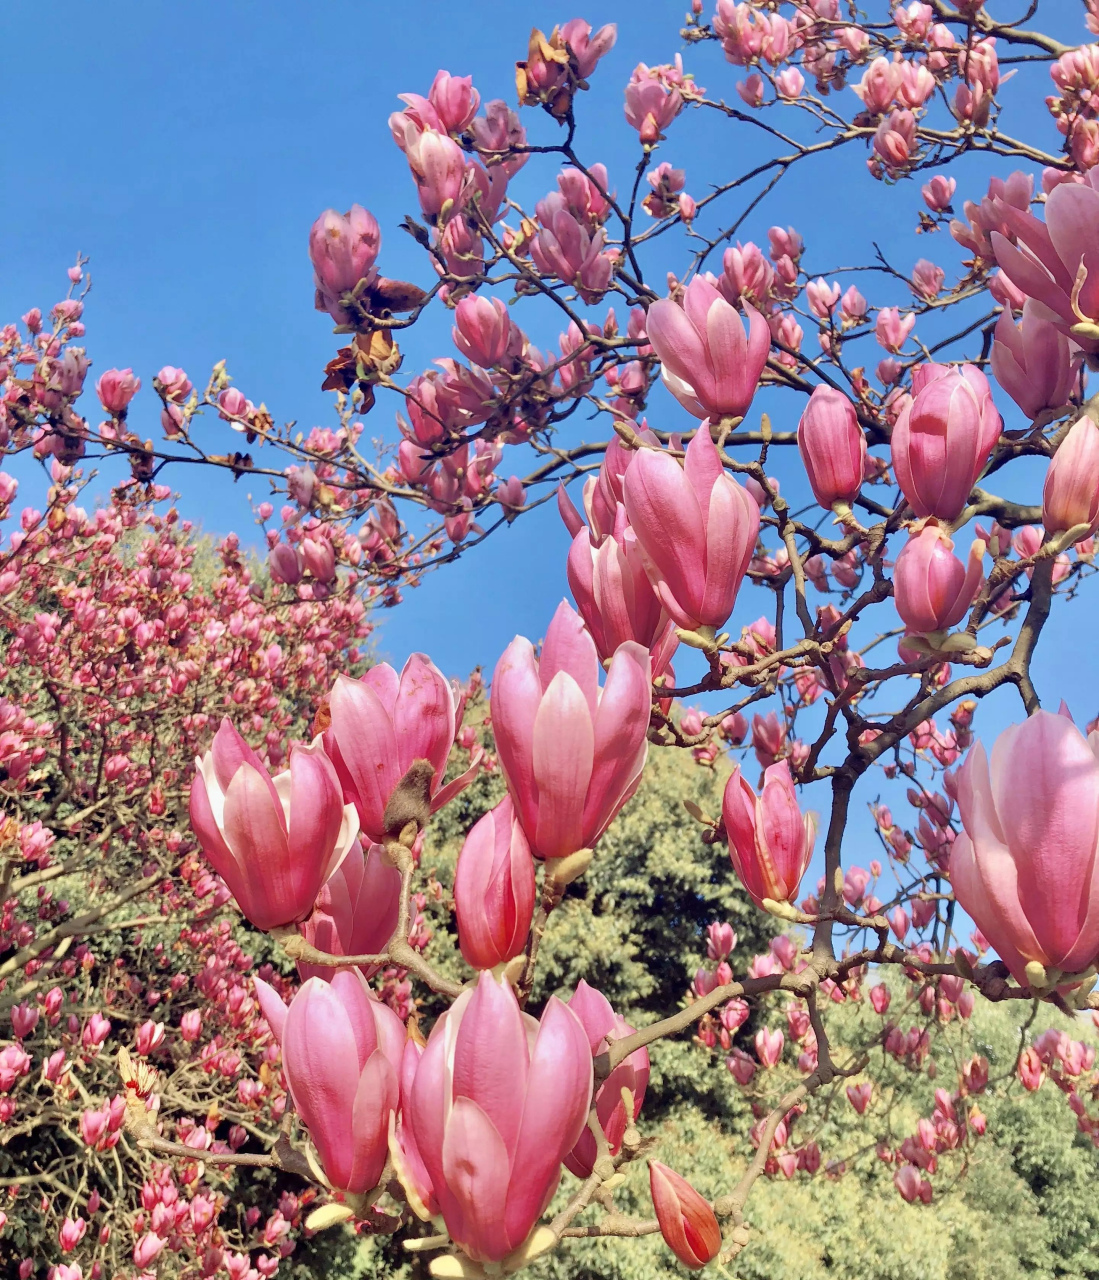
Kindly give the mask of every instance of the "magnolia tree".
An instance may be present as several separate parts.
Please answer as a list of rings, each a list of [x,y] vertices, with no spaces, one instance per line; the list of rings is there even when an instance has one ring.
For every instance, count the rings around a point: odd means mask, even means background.
[[[1069,45],[1028,26],[1049,3],[1009,22],[979,0],[877,6],[865,21],[840,0],[695,3],[681,36],[700,63],[712,41],[732,66],[709,93],[682,64],[637,65],[624,91],[637,154],[616,174],[582,146],[583,96],[617,34],[578,19],[533,35],[516,72],[517,108],[444,70],[389,120],[422,210],[402,226],[424,250],[423,286],[385,277],[381,228],[365,207],[321,213],[308,236],[318,306],[346,339],[324,371],[338,424],[301,435],[246,398],[219,364],[201,389],[174,366],[154,376],[158,432],[132,370],[106,370],[88,395],[80,263],[66,299],[3,330],[3,448],[40,458],[51,479],[41,510],[24,508],[0,560],[0,602],[6,631],[4,996],[15,1040],[0,1052],[4,1139],[38,1133],[36,1161],[3,1182],[33,1184],[59,1222],[57,1280],[105,1273],[273,1276],[299,1236],[342,1222],[397,1238],[438,1277],[507,1274],[573,1239],[657,1234],[688,1268],[732,1258],[749,1243],[747,1198],[760,1176],[840,1176],[846,1165],[816,1137],[833,1098],[854,1109],[904,1201],[930,1202],[940,1169],[953,1179],[982,1135],[989,1066],[964,1031],[977,999],[1014,1002],[1020,1012],[1019,1081],[1061,1088],[1083,1134],[1099,1142],[1094,1053],[1078,1036],[1099,959],[1099,741],[1041,702],[1030,669],[1046,620],[1090,578],[1099,513],[1099,405],[1085,389],[1099,346],[1099,45]],[[765,955],[740,955],[731,925],[712,920],[687,998],[636,1030],[586,981],[559,998],[538,986],[539,949],[600,853],[600,839],[639,785],[649,750],[690,750],[702,768],[734,755],[719,817],[692,806],[702,848],[783,931]],[[555,502],[573,540],[564,569],[573,598],[549,618],[540,648],[518,636],[495,663],[487,706],[492,736],[463,721],[467,701],[423,654],[360,674],[352,647],[365,633],[364,602],[393,606],[420,578],[545,502]],[[854,149],[913,232],[962,246],[961,268],[832,265],[791,226],[771,226],[765,248],[737,236],[765,196],[782,221],[785,176]],[[692,1031],[751,1097],[756,1116],[738,1176],[711,1201],[652,1153],[643,1110],[651,1045]],[[175,516],[156,514],[166,474],[180,462],[225,468],[272,490],[257,508],[269,559],[257,576],[231,540],[200,590]],[[425,958],[430,821],[485,767],[500,771],[507,795],[468,830],[451,887],[462,965]],[[955,1035],[932,1111],[902,1137],[874,1118],[887,1072],[931,1073],[936,1038]],[[676,136],[706,115],[763,152],[747,172],[688,175],[673,166]],[[410,378],[402,372],[401,331],[448,309],[455,352]],[[224,1192],[241,1166],[287,1176],[279,1207],[267,1215]],[[132,474],[93,517],[76,503],[91,460],[123,460]],[[972,735],[980,698],[1014,690],[1018,722],[985,746]],[[1007,64],[1024,64],[1016,89],[1037,142],[999,128]],[[861,1044],[830,1048],[828,1009],[867,1000]],[[224,911],[231,898],[274,961],[259,977]],[[381,457],[364,448],[364,418],[395,408],[398,433]],[[615,1197],[647,1159],[652,1215],[625,1212]],[[880,848],[865,868],[852,860],[862,788]],[[83,872],[87,905],[54,901],[45,885],[65,871]],[[556,352],[539,351],[515,318],[562,329]],[[1027,1016],[1043,1000],[1063,1021],[1031,1042]],[[174,942],[143,952],[150,922],[173,926]],[[959,160],[975,152],[993,169],[978,188]],[[214,419],[228,444],[209,452],[196,429]],[[1099,33],[1099,3],[1087,0],[1077,34]],[[825,867],[817,885],[801,884],[818,845]],[[1046,62],[1049,128],[1034,97]]]

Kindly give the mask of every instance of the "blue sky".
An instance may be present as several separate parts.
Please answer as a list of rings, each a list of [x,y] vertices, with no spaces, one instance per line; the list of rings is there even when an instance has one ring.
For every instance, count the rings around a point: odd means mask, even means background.
[[[432,276],[421,252],[396,226],[406,213],[418,213],[413,186],[385,123],[400,91],[426,92],[437,67],[472,76],[483,97],[514,99],[513,62],[524,54],[531,22],[546,28],[575,14],[543,3],[451,5],[422,0],[390,5],[328,0],[322,5],[191,0],[187,3],[55,0],[47,22],[38,2],[10,0],[5,13],[7,102],[22,138],[0,207],[0,313],[5,320],[59,298],[77,249],[90,256],[94,286],[86,316],[94,372],[131,365],[147,383],[131,414],[136,431],[156,435],[157,406],[148,384],[161,364],[183,365],[197,382],[221,358],[247,396],[304,427],[332,422],[331,397],[319,391],[322,367],[337,345],[326,317],[314,311],[305,237],[320,210],[357,201],[371,208],[383,228],[382,271],[427,284]],[[516,631],[539,637],[565,589],[566,534],[549,505],[427,581],[382,620],[381,649],[400,662],[411,648],[425,649],[450,673],[492,663]],[[797,168],[744,227],[742,236],[764,243],[768,225],[793,223],[805,237],[811,274],[872,259],[871,241],[904,273],[923,255],[952,269],[962,257],[948,236],[914,237],[920,200],[916,183],[889,190],[867,178],[862,151]],[[606,161],[619,190],[627,186],[639,149],[622,115],[622,90],[635,63],[671,61],[677,51],[712,96],[733,100],[741,71],[725,63],[716,44],[684,48],[679,38],[683,0],[604,0],[582,13],[594,25],[617,21],[620,39],[578,102],[581,153],[588,162]],[[716,113],[685,113],[656,157],[685,168],[693,195],[766,153],[755,130],[718,121]],[[1097,622],[1087,598],[1057,611],[1036,667],[1039,688],[1048,704],[1065,695],[1080,721],[1099,708],[1099,683],[1078,642]],[[177,475],[184,511],[214,531],[250,534],[246,486],[192,473]],[[1003,124],[1056,149],[1058,139],[1041,103],[1049,80],[1042,68],[1024,70]],[[450,350],[449,316],[440,312],[405,342],[408,375]],[[992,171],[1007,176],[1011,162],[972,160],[957,168],[959,197],[980,198]],[[535,158],[512,186],[528,204],[554,186],[555,165]],[[756,400],[783,430],[793,427],[801,406],[795,397],[770,393]],[[648,415],[661,428],[691,427],[690,419],[660,391],[652,397]],[[674,236],[646,261],[650,281],[686,264]],[[861,286],[873,304],[906,304],[904,286],[869,275]],[[555,345],[559,323],[543,311],[535,318],[516,313],[538,346]],[[1038,501],[1041,467],[1005,483],[1016,500]],[[1021,713],[1007,693],[980,720],[984,734]],[[774,463],[786,493],[805,493],[795,454]],[[733,621],[737,627],[759,615],[769,597],[746,589]],[[384,400],[368,420],[368,434],[393,438],[393,410]],[[552,141],[557,126],[529,110],[524,116],[532,141]],[[1064,38],[1085,39],[1081,18],[1056,4]],[[1013,424],[1012,405],[1000,394],[998,404]],[[210,422],[209,440],[226,429]]]

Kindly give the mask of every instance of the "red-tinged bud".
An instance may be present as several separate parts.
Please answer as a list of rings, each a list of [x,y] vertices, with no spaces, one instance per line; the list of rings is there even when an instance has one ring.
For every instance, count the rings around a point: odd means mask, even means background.
[[[650,1188],[657,1219],[665,1242],[682,1264],[693,1270],[701,1269],[717,1255],[721,1247],[721,1230],[710,1204],[681,1176],[659,1161],[649,1161]]]

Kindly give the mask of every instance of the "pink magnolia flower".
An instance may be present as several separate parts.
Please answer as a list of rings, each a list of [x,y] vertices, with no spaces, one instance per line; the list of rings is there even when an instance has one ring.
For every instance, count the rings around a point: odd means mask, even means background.
[[[139,1026],[135,1034],[135,1048],[138,1053],[146,1056],[162,1043],[164,1039],[164,1024],[155,1022],[150,1019]]]
[[[587,531],[593,545],[597,545],[614,532],[618,515],[618,505],[623,502],[624,476],[640,450],[626,448],[615,433],[606,449],[597,476],[588,478],[583,489],[583,509],[588,522]],[[585,528],[584,519],[576,509],[563,485],[559,485],[557,492],[559,514],[573,537]],[[658,437],[646,425],[635,431],[639,441],[655,448],[661,447]]]
[[[6,1047],[0,1051],[0,1093],[7,1093],[11,1091],[18,1079],[29,1072],[32,1059],[19,1045],[13,1044]],[[65,1056],[62,1050],[62,1061]]]
[[[509,795],[494,808],[482,816],[467,834],[459,855],[454,880],[454,898],[462,956],[475,969],[493,969],[523,952],[531,924],[535,898],[535,872],[530,846],[516,815]]]
[[[873,146],[875,154],[890,172],[904,168],[913,156],[917,145],[917,130],[915,117],[910,110],[895,110],[882,120],[874,135]]]
[[[821,319],[826,319],[834,312],[840,301],[842,291],[838,282],[834,282],[830,285],[821,277],[808,283],[806,287],[806,296],[810,311]]]
[[[134,1246],[132,1257],[135,1265],[141,1268],[146,1268],[157,1258],[167,1244],[167,1239],[161,1237],[154,1232],[147,1232],[138,1239]]]
[[[539,1021],[521,1012],[511,987],[483,971],[475,987],[464,991],[435,1025],[418,1066],[405,1114],[451,1239],[474,1261],[499,1262],[522,1245],[556,1191],[562,1161],[582,1134],[591,1100],[593,1078],[592,1055],[583,1025],[564,1003],[551,996]]]
[[[997,738],[990,762],[981,743],[976,741],[954,779],[963,830],[954,843],[949,867],[956,897],[1021,985],[1031,985],[1032,965],[1070,975],[1085,970],[1099,952],[1099,735],[1084,737],[1063,708],[1061,715],[1039,710],[1020,725],[1011,726]]]
[[[350,849],[359,828],[353,805],[343,804],[337,772],[317,742],[292,747],[289,769],[272,778],[260,758],[225,718],[208,752],[196,760],[196,774],[190,793],[190,821],[206,856],[228,886],[245,916],[258,928],[267,930],[303,919],[309,913],[320,890]]]
[[[582,299],[589,304],[595,302],[606,292],[614,275],[616,256],[614,251],[606,248],[606,232],[601,226],[590,232],[569,208],[566,198],[559,192],[551,192],[536,204],[536,210],[540,227],[530,243],[531,258],[538,270],[576,288]]]
[[[640,1113],[648,1081],[650,1065],[647,1051],[643,1046],[623,1060],[601,1083],[595,1093],[594,1105],[612,1157],[620,1151],[624,1134]],[[621,1018],[602,994],[581,980],[568,1003],[584,1027],[593,1057],[605,1052],[613,1042],[633,1033],[634,1029]],[[591,1175],[597,1153],[595,1138],[586,1127],[575,1146],[564,1160],[566,1167],[578,1177],[585,1178]],[[630,1094],[633,1103],[627,1111],[623,1092]]]
[[[799,451],[817,502],[827,510],[837,503],[851,504],[859,492],[864,479],[867,451],[865,438],[853,405],[847,396],[829,387],[819,386],[813,392],[799,422],[797,435]]]
[[[657,1161],[649,1161],[650,1189],[656,1215],[664,1241],[683,1265],[693,1270],[699,1270],[710,1262],[720,1252],[722,1241],[721,1230],[710,1204],[683,1178],[669,1167]]]
[[[945,529],[932,520],[911,536],[898,556],[894,572],[894,596],[897,610],[909,631],[915,633],[945,631],[962,620],[983,582],[981,563],[986,547],[979,538],[972,543],[967,566],[953,554],[953,543]]]
[[[753,901],[761,907],[766,899],[786,903],[796,897],[801,879],[811,858],[817,823],[816,813],[801,813],[788,763],[781,761],[765,769],[763,786],[758,797],[742,775],[739,766],[735,767],[725,787],[722,810],[733,866]]]
[[[925,64],[905,61],[902,65],[902,71],[897,92],[897,99],[903,106],[913,109],[921,108],[933,94],[937,85],[937,80]]]
[[[634,641],[650,651],[653,677],[663,674],[678,644],[674,623],[667,615],[646,574],[644,556],[635,533],[626,520],[625,508],[617,503],[614,532],[594,547],[586,528],[577,533],[569,552],[567,566],[568,581],[578,609],[594,640],[600,661],[609,661],[622,642]]]
[[[902,71],[900,65],[883,56],[879,56],[871,61],[859,82],[849,86],[861,100],[867,113],[871,115],[881,115],[890,110],[901,84]]]
[[[280,542],[270,549],[268,557],[268,566],[271,579],[276,583],[293,585],[301,580],[303,570],[301,557],[297,551],[286,543]]]
[[[730,924],[722,922],[713,922],[707,928],[707,955],[711,960],[718,961],[726,959],[736,947],[737,935]]]
[[[107,370],[97,381],[96,392],[105,410],[113,415],[123,414],[141,386],[141,381],[133,375],[132,369],[128,368],[123,370],[113,369]]]
[[[1083,416],[1073,425],[1059,446],[1050,463],[1043,490],[1043,524],[1048,533],[1059,533],[1082,525],[1088,527],[1085,536],[1094,533],[1099,526],[1099,430],[1089,416]]]
[[[651,144],[660,140],[664,131],[683,108],[683,96],[678,88],[667,84],[658,74],[642,62],[635,67],[625,91],[625,114],[627,122],[638,131],[641,143]]]
[[[40,1011],[36,1006],[21,1002],[10,1009],[10,1017],[14,1039],[21,1040],[32,1034],[39,1021]]]
[[[562,858],[580,850],[592,848],[638,785],[646,757],[651,695],[650,656],[640,645],[627,641],[616,650],[602,691],[598,684],[600,665],[595,645],[577,613],[564,601],[554,615],[538,658],[529,640],[517,636],[500,658],[493,677],[490,706],[499,762],[520,821],[537,857]]]
[[[428,95],[428,100],[434,108],[440,122],[447,133],[460,133],[470,125],[480,105],[480,94],[473,86],[471,77],[454,76],[441,69],[437,72]],[[404,101],[415,95],[400,95]]]
[[[191,1042],[195,1041],[201,1036],[202,1022],[201,1010],[190,1010],[182,1015],[180,1022],[180,1033],[183,1040]]]
[[[299,927],[306,942],[322,951],[335,955],[375,954],[383,951],[393,936],[397,926],[400,890],[400,872],[387,861],[380,845],[370,845],[365,855],[357,839],[345,858],[318,894],[311,915]],[[330,980],[336,972],[335,968],[298,961],[298,971],[303,980],[313,977]],[[377,968],[363,967],[364,976],[371,977]]]
[[[992,372],[999,384],[1029,418],[1034,419],[1045,409],[1059,409],[1067,404],[1077,385],[1079,359],[1074,357],[1069,339],[1041,314],[1041,308],[1027,299],[1020,324],[1014,325],[1009,310],[1004,309],[997,323],[991,355]]]
[[[287,1008],[274,989],[257,977],[254,984],[263,1014],[282,1049],[284,1070],[295,1108],[309,1132],[329,1182],[342,1191],[360,1193],[374,1189],[386,1163],[390,1118],[397,1106],[405,1030],[398,1015],[375,997],[357,970],[337,970],[329,983],[312,977],[303,984]]]
[[[945,277],[945,270],[926,259],[921,259],[914,265],[911,282],[914,292],[919,296],[928,300],[934,300],[942,290]]]
[[[1002,422],[993,402],[987,378],[974,366],[966,364],[956,370],[946,366],[925,363],[912,370],[913,398],[907,398],[900,409],[891,440],[892,460],[898,484],[918,517],[934,516],[949,523],[959,516],[1000,435]]]
[[[456,209],[466,178],[466,157],[460,146],[445,133],[428,128],[421,131],[412,120],[406,119],[404,125],[404,150],[415,181],[422,211],[425,217],[434,222],[445,223]]]
[[[427,760],[434,770],[430,785],[432,811],[441,808],[470,783],[480,767],[480,752],[463,774],[443,786],[443,777],[460,722],[463,703],[452,686],[424,653],[411,654],[400,675],[386,662],[375,665],[359,680],[338,676],[329,699],[331,721],[322,738],[342,783],[345,797],[354,802],[364,836],[374,843],[383,843],[387,836],[385,813],[389,799],[414,761]]]
[[[772,1029],[764,1027],[758,1030],[755,1039],[755,1045],[757,1056],[762,1066],[766,1068],[772,1068],[781,1060],[785,1040],[784,1033],[779,1029]]]
[[[749,324],[747,335],[737,309],[724,299],[715,285],[702,276],[695,276],[683,291],[681,303],[662,298],[649,307],[646,334],[661,363],[663,380],[676,399],[695,417],[740,417],[746,414],[765,366],[770,343],[770,333],[763,315],[745,303]]]
[[[87,1221],[81,1217],[74,1218],[66,1217],[63,1222],[59,1232],[59,1243],[63,1252],[71,1252],[84,1237],[87,1227]]]
[[[776,75],[775,80],[776,91],[779,98],[789,101],[796,101],[801,95],[805,86],[805,78],[799,69],[795,66],[788,66]]]
[[[925,1180],[917,1167],[912,1164],[904,1164],[895,1172],[893,1180],[898,1192],[905,1201],[911,1203],[919,1199],[926,1201],[930,1200],[931,1185]],[[928,1188],[926,1197],[924,1191],[924,1187]]]
[[[648,578],[665,610],[679,626],[691,630],[721,627],[730,616],[755,547],[760,518],[759,507],[746,489],[724,471],[707,423],[703,421],[686,449],[683,467],[663,450],[641,449],[625,475],[623,491],[625,509],[643,555]]]
[[[956,179],[943,175],[934,175],[920,190],[925,203],[932,212],[944,212],[949,210],[957,186]]]
[[[581,18],[574,18],[562,25],[559,34],[561,39],[570,49],[576,61],[577,73],[581,79],[587,80],[594,71],[598,62],[614,47],[617,37],[617,24],[606,24],[593,34],[591,25]]]
[[[902,317],[897,307],[882,308],[879,312],[875,330],[877,341],[885,350],[896,353],[900,351],[915,326],[916,318],[914,312]]]
[[[380,228],[371,213],[355,203],[343,216],[333,209],[325,210],[314,223],[309,233],[309,254],[313,266],[316,291],[315,306],[317,310],[327,311],[338,324],[349,324],[352,316],[339,304],[343,295],[353,291],[361,281],[371,282],[376,276],[375,264],[381,244]]]
[[[301,560],[305,568],[318,583],[330,583],[336,576],[335,552],[330,540],[323,537],[307,537],[302,540],[300,551]]]
[[[511,339],[512,323],[505,303],[500,299],[471,294],[461,300],[455,308],[455,324],[451,332],[456,346],[468,359],[487,369],[502,362],[507,353]]]

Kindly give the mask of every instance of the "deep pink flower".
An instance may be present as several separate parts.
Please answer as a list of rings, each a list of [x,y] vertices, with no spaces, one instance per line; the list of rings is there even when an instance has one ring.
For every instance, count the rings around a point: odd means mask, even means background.
[[[577,533],[568,555],[567,575],[578,609],[594,639],[601,661],[609,660],[622,642],[634,641],[651,652],[653,678],[663,673],[678,644],[674,623],[665,612],[647,576],[644,560],[636,535],[626,520],[625,508],[619,503],[614,532],[594,547],[586,528]]]
[[[1007,277],[1028,296],[1041,303],[1055,315],[1061,331],[1074,338],[1086,352],[1099,350],[1099,188],[1099,177],[1094,168],[1085,174],[1083,183],[1067,182],[1056,186],[1046,198],[1044,223],[1028,211],[1004,200],[995,201],[995,212],[1000,215],[1006,233],[992,228],[990,238],[997,262]]]
[[[957,369],[927,363],[912,370],[913,397],[904,401],[891,437],[892,460],[898,484],[918,517],[933,516],[950,523],[960,514],[999,437],[1002,424],[986,378],[975,366],[966,364]]]
[[[1079,359],[1074,357],[1069,339],[1041,314],[1029,299],[1024,305],[1022,320],[1018,326],[1014,324],[1009,310],[1005,309],[997,322],[991,356],[992,371],[998,383],[1028,417],[1034,420],[1044,409],[1059,409],[1066,405],[1077,386]]]
[[[506,305],[501,299],[471,294],[460,300],[455,309],[455,324],[452,330],[453,339],[460,352],[470,360],[486,369],[501,363],[507,353],[511,338],[512,324]]]
[[[520,1011],[511,987],[483,971],[475,988],[465,990],[436,1023],[417,1068],[406,1115],[450,1237],[475,1261],[499,1262],[522,1245],[556,1191],[562,1161],[583,1131],[592,1094],[592,1057],[586,1033],[578,1018],[559,1000],[551,996],[539,1022]]]
[[[767,360],[771,335],[764,317],[746,302],[745,307],[749,325],[747,334],[737,309],[724,299],[715,285],[702,276],[695,276],[683,291],[681,303],[665,298],[652,304],[647,314],[647,335],[661,362],[663,379],[669,390],[689,412],[698,417],[742,417],[750,405]]]
[[[499,761],[519,819],[535,853],[542,858],[560,858],[593,846],[638,785],[646,757],[651,697],[649,654],[633,641],[622,644],[612,658],[603,690],[599,688],[600,663],[593,640],[576,612],[562,601],[547,632],[539,658],[529,640],[517,636],[496,665],[491,692],[491,711]]]
[[[761,906],[766,898],[778,902],[791,901],[796,897],[800,882],[811,857],[816,831],[816,813],[801,813],[788,763],[781,761],[765,769],[763,786],[758,797],[742,775],[739,766],[735,767],[725,787],[722,812],[733,866],[753,901]]]
[[[411,654],[399,676],[389,664],[379,663],[358,680],[340,675],[329,698],[331,724],[324,734],[324,743],[343,785],[345,796],[355,803],[364,837],[379,844],[387,838],[384,817],[387,803],[404,774],[416,760],[427,760],[434,769],[431,785],[433,811],[439,809],[469,784],[479,768],[480,754],[464,774],[443,786],[443,778],[454,739],[460,725],[462,702],[453,687],[425,654]]]
[[[383,951],[393,936],[397,925],[400,891],[400,872],[386,860],[383,848],[370,844],[365,855],[357,839],[344,860],[319,892],[311,916],[299,926],[304,939],[319,950],[335,955],[377,954]],[[337,969],[300,961],[297,967],[303,980],[314,977],[330,980]],[[363,967],[364,976],[370,977],[378,969]]]
[[[1072,426],[1062,441],[1049,465],[1043,491],[1043,525],[1050,534],[1063,532],[1078,526],[1087,526],[1086,533],[1081,533],[1081,538],[1094,533],[1099,526],[1099,429],[1086,414]]]
[[[701,1269],[719,1253],[722,1241],[721,1230],[710,1204],[683,1178],[669,1167],[657,1161],[649,1161],[650,1189],[656,1215],[664,1241],[683,1265],[693,1270]]]
[[[867,451],[865,438],[853,405],[847,396],[829,387],[819,386],[813,392],[798,425],[798,446],[814,495],[821,506],[828,509],[838,502],[850,505],[860,490],[864,479]]]
[[[400,1071],[406,1031],[397,1014],[374,996],[357,970],[343,969],[336,971],[330,983],[312,977],[303,984],[287,1008],[273,988],[258,978],[254,981],[262,1012],[282,1048],[284,1069],[295,1108],[308,1130],[329,1181],[340,1190],[361,1194],[374,1188],[387,1160],[389,1121],[398,1104]]]
[[[624,506],[642,552],[650,581],[666,611],[678,625],[686,629],[719,628],[728,620],[755,547],[760,518],[758,505],[744,487],[725,472],[706,421],[702,423],[687,448],[683,466],[662,450],[642,449],[629,467],[623,483]]]
[[[318,742],[292,747],[289,769],[272,778],[258,755],[225,718],[208,752],[196,760],[196,775],[189,795],[191,824],[207,858],[228,885],[243,913],[260,929],[267,930],[303,919],[311,910],[318,893],[350,849],[359,828],[353,806],[343,804],[338,776]]]
[[[313,267],[316,290],[315,309],[327,311],[338,324],[349,324],[352,316],[339,304],[342,295],[353,291],[361,281],[371,282],[376,275],[375,264],[381,244],[380,228],[371,213],[355,203],[343,216],[333,209],[325,210],[314,223],[309,233],[309,252]]]
[[[123,370],[113,369],[108,370],[97,380],[96,391],[102,405],[107,412],[116,415],[123,414],[141,386],[141,381],[133,375],[132,369],[128,368]]]
[[[909,631],[915,633],[945,631],[962,620],[983,582],[981,564],[986,544],[978,538],[972,543],[967,566],[953,554],[953,543],[945,529],[932,520],[920,531],[912,534],[898,556],[894,571],[894,596],[897,610]]]

